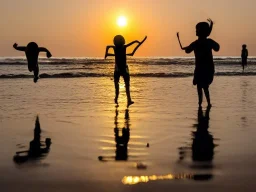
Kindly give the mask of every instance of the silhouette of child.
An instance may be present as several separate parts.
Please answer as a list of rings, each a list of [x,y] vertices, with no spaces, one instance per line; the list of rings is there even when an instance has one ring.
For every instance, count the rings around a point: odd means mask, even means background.
[[[196,35],[198,36],[198,40],[197,40],[193,42],[188,46],[183,48],[181,45],[181,47],[186,53],[190,53],[194,50],[195,58],[195,66],[193,84],[198,86],[197,87],[199,102],[199,107],[201,107],[203,96],[203,90],[202,92],[203,89],[208,103],[208,106],[211,106],[209,89],[209,85],[212,83],[214,76],[214,72],[215,72],[213,60],[212,49],[217,52],[220,48],[219,44],[213,40],[209,38],[207,38],[211,33],[213,25],[213,21],[210,19],[207,20],[210,22],[210,26],[207,22],[201,22],[196,25]],[[177,33],[178,37],[179,39],[179,35]]]
[[[134,41],[128,44],[125,44],[125,40],[123,36],[119,35],[118,35],[114,37],[114,45],[107,46],[106,48],[105,59],[109,56],[115,56],[115,69],[114,73],[115,93],[115,98],[114,100],[116,104],[118,104],[119,88],[119,84],[120,76],[122,76],[124,80],[126,89],[127,101],[127,107],[134,103],[131,98],[130,93],[130,78],[128,66],[126,60],[126,56],[133,56],[139,47],[147,38],[147,35],[141,42],[137,41]],[[126,48],[134,44],[134,43],[138,43],[138,44],[135,48],[132,53],[126,54]],[[114,54],[107,53],[110,48],[113,48],[114,52]]]
[[[248,51],[246,47],[248,46],[244,45],[246,44],[242,45],[242,49],[241,53],[242,63],[243,71],[244,73],[244,68],[247,64]]]
[[[50,58],[52,56],[51,54],[46,48],[42,47],[38,47],[38,45],[34,42],[30,42],[26,47],[24,46],[17,46],[19,45],[15,43],[13,46],[16,50],[20,51],[24,51],[25,52],[28,63],[28,69],[31,73],[33,70],[34,74],[34,82],[36,83],[39,77],[38,76],[39,72],[38,61],[38,57],[40,52],[46,52],[47,57]]]

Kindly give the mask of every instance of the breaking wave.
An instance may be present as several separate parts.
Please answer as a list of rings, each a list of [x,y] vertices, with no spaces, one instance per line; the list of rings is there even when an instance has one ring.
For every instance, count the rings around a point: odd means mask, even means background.
[[[40,74],[40,78],[72,78],[91,77],[108,77],[112,78],[113,74],[90,73],[86,73],[80,72],[78,73],[62,73],[50,74],[44,73]],[[176,72],[178,73],[139,73],[131,74],[132,77],[146,77],[165,78],[176,78],[189,77],[193,76],[193,73],[182,73]],[[215,73],[215,76],[256,76],[256,72],[243,72],[245,73],[237,72],[219,72]],[[4,75],[0,75],[0,79],[9,79],[14,78],[12,79],[19,78],[32,78],[33,76],[34,75],[20,74],[2,74]]]

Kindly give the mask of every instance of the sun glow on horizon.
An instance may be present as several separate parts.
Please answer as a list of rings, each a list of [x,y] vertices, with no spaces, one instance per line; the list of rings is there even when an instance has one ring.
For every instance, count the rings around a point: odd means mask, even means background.
[[[117,19],[117,25],[120,27],[125,27],[127,24],[127,20],[125,16],[119,16]]]

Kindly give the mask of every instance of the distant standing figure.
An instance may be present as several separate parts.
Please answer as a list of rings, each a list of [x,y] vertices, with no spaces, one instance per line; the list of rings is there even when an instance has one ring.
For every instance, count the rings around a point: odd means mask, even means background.
[[[39,72],[38,61],[38,57],[40,52],[46,52],[46,55],[49,59],[52,55],[51,54],[46,48],[42,47],[38,47],[38,45],[34,42],[30,42],[26,47],[24,46],[17,46],[19,45],[15,43],[13,46],[16,50],[20,51],[24,51],[25,52],[28,64],[28,69],[31,73],[33,70],[34,74],[34,82],[36,83],[39,77],[38,76]]]
[[[115,97],[114,101],[117,105],[118,103],[119,89],[119,84],[120,76],[122,76],[124,80],[126,89],[127,101],[127,107],[128,107],[134,103],[131,98],[130,93],[130,78],[129,71],[126,59],[126,56],[133,56],[142,43],[147,39],[147,35],[141,42],[139,41],[134,41],[128,44],[125,44],[125,40],[123,36],[119,35],[118,35],[114,37],[114,45],[107,46],[106,49],[105,55],[105,59],[109,56],[115,56],[115,69],[114,73],[115,93]],[[130,46],[134,44],[134,43],[138,43],[138,44],[135,48],[132,53],[126,54],[126,49]],[[114,52],[114,54],[107,53],[110,48],[113,48]]]
[[[246,47],[248,47],[244,44],[243,46],[242,44],[242,48],[241,55],[242,61],[243,73],[244,71],[245,66],[247,66],[247,63],[248,51]]]
[[[203,98],[203,89],[207,100],[208,106],[211,106],[210,95],[209,90],[209,86],[212,82],[214,77],[214,74],[215,70],[213,60],[212,49],[217,52],[220,48],[219,44],[213,40],[209,38],[207,38],[211,33],[213,25],[213,21],[210,19],[207,20],[210,22],[210,26],[207,22],[201,22],[196,25],[196,36],[198,36],[198,40],[197,40],[193,42],[188,46],[183,48],[180,42],[179,35],[177,32],[177,36],[182,50],[185,50],[186,53],[190,53],[194,50],[195,58],[195,66],[193,84],[197,85],[197,89],[199,102],[199,107],[201,107]]]

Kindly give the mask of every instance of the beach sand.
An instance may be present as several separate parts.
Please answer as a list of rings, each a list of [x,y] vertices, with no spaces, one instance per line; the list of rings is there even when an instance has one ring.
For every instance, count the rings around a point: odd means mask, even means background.
[[[114,89],[113,80],[106,77],[98,78],[40,79],[38,83],[34,84],[31,79],[1,79],[0,84],[0,129],[1,133],[0,146],[0,191],[91,191],[198,191],[253,191],[256,187],[255,177],[256,153],[254,142],[256,138],[256,120],[255,116],[256,104],[256,77],[239,76],[241,77],[216,77],[210,89],[213,106],[209,113],[209,118],[198,118],[197,96],[196,89],[192,84],[192,78],[131,78],[131,93],[135,104],[126,111],[126,101],[124,85],[122,80],[119,108],[114,105]],[[52,144],[49,152],[45,157],[38,159],[29,158],[26,162],[18,164],[14,162],[13,157],[17,151],[27,150],[34,136],[35,119],[38,114],[41,127],[41,140],[51,138]],[[125,150],[123,146],[119,148],[117,154],[114,128],[121,128],[129,126],[128,161],[115,161],[116,155],[120,154],[119,159],[125,158]],[[206,112],[206,102],[204,98],[203,111]],[[143,163],[144,167],[136,167],[136,163]],[[101,155],[105,161],[98,161]]]

